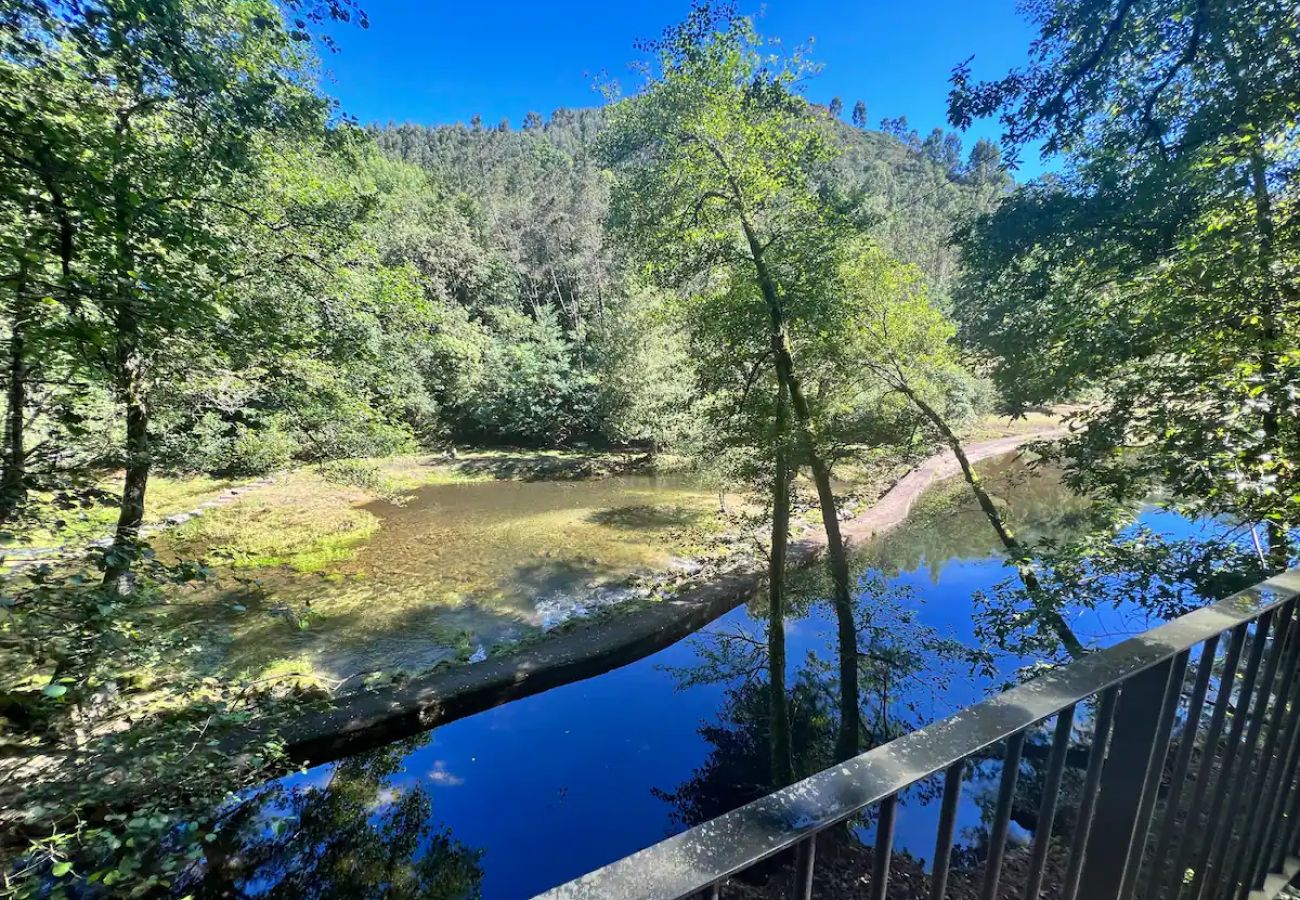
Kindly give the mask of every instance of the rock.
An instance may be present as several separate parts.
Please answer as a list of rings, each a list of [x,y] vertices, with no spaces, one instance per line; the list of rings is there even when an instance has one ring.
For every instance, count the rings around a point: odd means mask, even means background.
[[[679,557],[671,557],[667,564],[668,570],[676,574],[691,575],[697,574],[704,569],[704,565],[700,561]]]

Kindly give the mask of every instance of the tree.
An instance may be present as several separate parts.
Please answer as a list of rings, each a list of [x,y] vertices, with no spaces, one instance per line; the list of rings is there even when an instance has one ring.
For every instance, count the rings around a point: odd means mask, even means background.
[[[922,418],[926,427],[948,446],[960,465],[963,477],[1034,602],[1034,620],[1058,638],[1063,648],[1073,657],[1083,656],[1084,646],[1054,605],[1058,595],[1048,596],[1041,591],[1029,549],[1017,537],[981,483],[950,420],[948,408],[961,405],[952,388],[966,379],[953,344],[955,327],[931,301],[915,269],[900,264],[871,247],[864,247],[847,261],[842,269],[844,311],[841,318],[852,323],[839,345],[845,383],[853,383],[853,366],[902,395]]]
[[[232,276],[224,248],[239,227],[247,227],[239,194],[262,164],[267,137],[324,130],[325,104],[302,82],[304,36],[292,35],[275,7],[260,0],[239,0],[213,5],[174,0],[151,5],[147,16],[133,0],[107,0],[55,15],[33,3],[27,42],[36,58],[16,62],[17,77],[28,78],[58,66],[72,99],[63,111],[73,115],[77,127],[26,129],[25,167],[44,178],[51,227],[57,231],[69,290],[60,293],[87,358],[107,376],[125,416],[125,482],[114,548],[107,554],[106,577],[115,581],[129,566],[142,519],[151,459],[150,422],[160,354],[180,352],[186,342],[225,318],[220,288]]]
[[[961,159],[962,146],[959,135],[937,128],[921,143],[920,152],[938,166],[951,178],[957,178],[960,174],[962,164]]]
[[[771,366],[780,388],[787,391],[800,454],[811,470],[820,502],[845,670],[840,753],[849,757],[860,746],[852,588],[823,435],[794,357],[801,327],[821,314],[816,280],[836,251],[839,221],[818,191],[815,174],[833,154],[822,119],[793,88],[807,67],[800,57],[772,62],[749,22],[728,10],[699,5],[680,26],[668,29],[662,39],[644,45],[656,58],[657,68],[640,93],[613,108],[603,146],[604,157],[616,170],[611,220],[646,261],[649,274],[669,284],[722,284],[710,294],[727,308],[720,315],[746,331],[745,356]]]
[[[196,897],[247,897],[268,891],[282,898],[317,897],[323,891],[335,897],[448,898],[479,897],[482,878],[481,851],[472,850],[432,824],[434,800],[425,784],[403,784],[403,759],[428,739],[403,740],[338,762],[324,785],[272,783],[224,809],[215,839],[205,847],[203,880],[185,887]]]
[[[524,117],[522,126],[524,130],[534,130],[539,129],[543,126],[543,121],[540,113],[533,111],[528,111]]]
[[[900,116],[893,118],[882,118],[880,125],[880,131],[893,136],[909,148],[915,150],[919,149],[921,143],[919,136],[915,130],[911,128],[906,116]]]
[[[841,98],[837,96],[832,98],[827,107],[829,115],[833,119],[838,119],[842,116],[843,110],[843,102]]]
[[[857,129],[864,130],[867,128],[868,121],[867,106],[863,100],[858,100],[854,105],[852,111],[852,123]]]
[[[1029,67],[993,82],[973,83],[966,65],[954,71],[949,119],[964,128],[977,116],[999,114],[1012,161],[1033,140],[1066,160],[1063,175],[1025,188],[965,231],[962,256],[968,274],[958,307],[967,344],[987,354],[1013,408],[1090,388],[1102,399],[1079,416],[1085,426],[1062,450],[1075,482],[1122,496],[1140,496],[1159,482],[1179,510],[1193,514],[1226,514],[1266,526],[1269,560],[1278,569],[1292,557],[1289,530],[1300,518],[1296,440],[1297,357],[1292,348],[1296,331],[1300,235],[1296,228],[1297,95],[1300,90],[1300,49],[1294,39],[1300,15],[1292,3],[1231,0],[1164,3],[1047,3],[1037,10],[1038,37]]]
[[[789,415],[788,387],[782,382],[778,386],[775,410],[773,443],[771,536],[769,552],[768,595],[768,623],[769,707],[771,742],[771,772],[774,786],[781,787],[794,782],[789,714],[786,692],[786,651],[784,618],[786,611],[786,562],[790,525],[790,484],[791,474],[788,419]]]

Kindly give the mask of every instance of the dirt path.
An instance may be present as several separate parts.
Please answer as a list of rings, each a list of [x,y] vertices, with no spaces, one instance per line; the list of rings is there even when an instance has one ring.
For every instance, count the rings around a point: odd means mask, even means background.
[[[552,633],[538,643],[510,654],[419,676],[400,686],[340,697],[329,710],[304,711],[279,724],[289,755],[297,762],[321,763],[383,744],[510,701],[607,672],[655,653],[705,626],[742,603],[763,584],[764,572],[753,570],[721,574],[678,592],[672,599],[561,633]],[[961,472],[956,459],[946,450],[927,459],[900,479],[872,506],[844,524],[843,532],[850,545],[858,545],[902,523],[926,488]],[[1063,436],[1060,428],[972,443],[965,448],[972,463],[1013,452],[1026,443]],[[827,542],[819,529],[791,543],[789,555],[790,566],[805,566],[819,558]]]

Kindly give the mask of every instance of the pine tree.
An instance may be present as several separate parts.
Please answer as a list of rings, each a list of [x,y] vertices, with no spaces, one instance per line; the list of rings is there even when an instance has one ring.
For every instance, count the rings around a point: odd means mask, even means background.
[[[867,124],[867,108],[864,101],[858,100],[855,104],[852,111],[852,122],[855,127],[866,130]]]

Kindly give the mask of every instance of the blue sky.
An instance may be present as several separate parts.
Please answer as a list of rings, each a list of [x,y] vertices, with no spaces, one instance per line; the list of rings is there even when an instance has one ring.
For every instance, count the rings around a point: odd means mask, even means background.
[[[340,100],[343,110],[363,123],[412,122],[427,124],[467,121],[476,113],[489,125],[507,116],[516,128],[529,109],[548,115],[554,108],[588,106],[600,102],[592,83],[602,73],[629,87],[636,83],[628,64],[637,58],[634,40],[654,36],[686,14],[690,0],[612,0],[508,0],[448,3],[436,0],[360,0],[372,21],[368,30],[349,28],[335,31],[341,50],[322,54],[326,72],[324,89]],[[821,102],[840,95],[848,112],[857,98],[867,102],[872,128],[885,116],[905,115],[922,134],[945,123],[947,80],[951,67],[973,54],[976,76],[994,77],[1023,62],[1033,33],[1012,0],[772,0],[765,4],[740,2],[741,11],[756,16],[759,31],[791,46],[815,39],[813,56],[824,65],[824,72],[807,86],[810,99]],[[995,123],[978,123],[965,138],[998,135]],[[1020,176],[1031,176],[1041,169],[1036,157],[1027,153]]]

